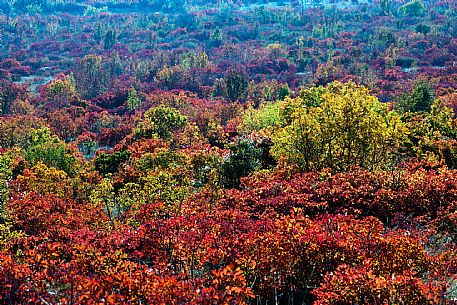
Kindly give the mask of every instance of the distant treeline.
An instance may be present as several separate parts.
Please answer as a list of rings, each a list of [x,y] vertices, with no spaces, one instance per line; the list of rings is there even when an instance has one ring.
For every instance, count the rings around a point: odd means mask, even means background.
[[[259,1],[253,0],[236,0],[238,1],[226,0],[221,1],[213,0],[96,0],[94,1],[82,0],[7,0],[0,3],[0,13],[8,14],[39,13],[41,14],[63,12],[75,14],[83,14],[88,8],[103,9],[105,8],[109,10],[118,11],[124,9],[134,10],[138,9],[145,10],[168,10],[181,11],[185,9],[186,5],[195,6],[212,4],[233,4],[237,5],[255,3],[269,3],[264,0]],[[298,2],[296,1],[283,1],[276,1],[282,3],[291,2]]]

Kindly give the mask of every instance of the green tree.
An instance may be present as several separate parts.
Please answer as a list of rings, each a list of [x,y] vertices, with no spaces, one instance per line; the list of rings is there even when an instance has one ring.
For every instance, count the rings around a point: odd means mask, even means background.
[[[247,108],[243,115],[241,124],[240,129],[245,132],[249,133],[253,131],[257,131],[274,127],[279,125],[280,121],[279,112],[279,101],[274,103],[267,103],[260,105],[259,109],[255,109],[251,106]]]
[[[423,16],[426,12],[425,6],[421,0],[413,0],[399,7],[398,12],[401,16],[414,16],[416,17]]]
[[[144,120],[137,131],[141,136],[150,137],[157,137],[166,140],[171,140],[173,132],[180,130],[186,125],[187,121],[187,117],[180,114],[179,110],[170,107],[162,106],[150,109],[145,112],[144,116]]]
[[[76,156],[76,151],[70,146],[62,141],[56,136],[51,134],[50,128],[43,128],[39,129],[31,130],[32,138],[31,146],[26,149],[25,154],[26,160],[33,165],[35,165],[41,162],[49,166],[65,171],[69,176],[73,176],[77,174],[79,167],[79,162]]]
[[[76,88],[83,98],[88,99],[92,98],[102,93],[107,89],[110,78],[108,71],[104,68],[102,57],[97,55],[87,55],[78,62],[74,69],[74,78],[76,82]]]
[[[135,89],[136,88],[132,88],[128,90],[128,93],[126,105],[128,110],[137,110],[141,104],[141,98],[140,96]]]
[[[407,112],[402,115],[402,120],[410,131],[408,135],[409,140],[405,150],[405,154],[421,159],[425,159],[434,162],[444,161],[449,168],[457,169],[457,146],[456,142],[457,136],[457,131],[456,124],[454,120],[454,111],[445,105],[442,100],[436,99],[431,106],[430,112]]]
[[[117,172],[121,164],[129,160],[131,153],[127,150],[122,151],[117,151],[112,153],[108,153],[102,152],[95,157],[94,162],[94,166],[96,170],[104,176],[109,174],[113,174]]]
[[[24,236],[24,233],[20,232],[17,227],[14,226],[14,222],[12,222],[10,218],[10,214],[6,206],[8,201],[10,197],[10,183],[14,176],[13,165],[17,157],[21,154],[21,149],[15,148],[0,154],[0,250],[4,250],[4,248],[8,247],[8,242],[10,241]]]
[[[434,93],[432,89],[428,83],[422,81],[417,83],[411,92],[403,94],[399,96],[397,104],[395,105],[395,109],[399,112],[403,113],[408,112],[430,112],[432,105],[434,101]]]
[[[224,79],[225,83],[227,96],[226,97],[232,101],[235,101],[245,96],[246,90],[248,86],[249,82],[247,77],[248,76],[243,73],[238,72],[234,71],[230,71],[226,76]]]
[[[194,192],[189,173],[183,168],[176,167],[176,168],[165,169],[157,168],[148,172],[145,176],[141,177],[138,182],[127,183],[119,191],[119,201],[125,209],[136,209],[140,206],[146,204],[163,204],[162,208],[163,216],[168,216],[174,214],[179,213],[182,203]]]
[[[249,175],[261,167],[262,150],[256,147],[252,141],[244,139],[240,139],[229,147],[231,153],[226,158],[222,164],[221,177],[222,185],[227,188],[239,188],[240,178]]]
[[[4,222],[6,218],[6,214],[5,205],[9,197],[9,183],[13,177],[12,165],[15,159],[19,153],[19,149],[13,149],[7,151],[4,153],[0,154],[0,223]]]
[[[74,80],[72,76],[67,76],[64,78],[55,80],[45,86],[44,90],[43,90],[47,101],[52,103],[56,108],[68,107],[70,104],[78,102],[80,98],[79,97],[76,91],[75,85],[74,84]]]

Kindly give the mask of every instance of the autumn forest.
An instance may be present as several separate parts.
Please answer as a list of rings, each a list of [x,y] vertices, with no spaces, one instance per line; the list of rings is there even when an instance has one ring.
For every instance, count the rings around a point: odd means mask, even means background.
[[[0,0],[0,304],[59,304],[286,305],[457,305],[457,0]]]

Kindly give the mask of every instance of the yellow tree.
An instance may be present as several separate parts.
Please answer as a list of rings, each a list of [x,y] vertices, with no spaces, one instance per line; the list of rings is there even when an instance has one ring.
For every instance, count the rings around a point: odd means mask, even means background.
[[[407,133],[406,129],[395,112],[389,111],[387,105],[383,104],[364,87],[351,82],[346,83],[334,82],[325,87],[313,88],[302,91],[299,98],[286,100],[280,104],[280,116],[284,126],[275,133],[274,138],[273,154],[279,159],[289,164],[295,164],[302,170],[308,171],[328,167],[336,171],[345,170],[353,166],[359,166],[364,168],[373,169],[387,162],[393,153],[403,142]]]
[[[407,112],[403,114],[402,120],[410,131],[408,147],[405,151],[408,155],[422,159],[426,159],[433,162],[439,162],[444,161],[448,167],[453,169],[457,167],[457,122],[454,118],[454,112],[451,107],[447,107],[441,99],[435,99],[431,105],[429,112],[422,111],[420,112]]]

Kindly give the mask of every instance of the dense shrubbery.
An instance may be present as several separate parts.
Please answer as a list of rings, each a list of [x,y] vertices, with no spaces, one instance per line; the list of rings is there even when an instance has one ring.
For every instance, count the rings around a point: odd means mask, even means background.
[[[1,6],[0,37],[0,304],[450,304],[457,303],[457,169],[456,72],[455,6],[454,2],[385,1],[349,6],[342,4],[301,7],[302,1],[279,1],[277,6],[257,1],[68,1],[47,1],[9,1]]]
[[[145,103],[153,103],[143,116],[134,117],[129,124],[137,122],[112,150],[97,152],[92,160],[85,161],[70,145],[62,142],[45,127],[47,123],[32,117],[5,118],[4,122],[12,125],[30,121],[27,135],[5,133],[2,143],[9,143],[8,137],[14,137],[17,148],[7,148],[1,155],[2,203],[0,232],[2,300],[7,303],[46,302],[94,303],[102,299],[113,304],[155,302],[238,304],[269,301],[282,303],[296,301],[319,304],[394,301],[403,304],[451,304],[452,285],[455,275],[457,231],[457,177],[452,165],[455,159],[456,128],[449,108],[436,99],[429,112],[395,113],[369,93],[366,88],[350,83],[335,82],[327,86],[304,89],[299,96],[268,104],[256,109],[210,102],[180,93],[159,93],[145,97]],[[337,138],[317,136],[307,143],[304,133],[287,133],[291,139],[284,140],[285,131],[310,112],[315,114],[299,122],[300,130],[313,134],[325,131]],[[78,139],[78,145],[97,143],[98,134],[87,132]],[[114,124],[107,114],[89,120],[103,124]],[[208,116],[211,123],[200,129],[198,119]],[[293,147],[321,147],[324,151],[297,150]],[[222,148],[208,144],[216,136]],[[332,147],[332,155],[322,154]]]

